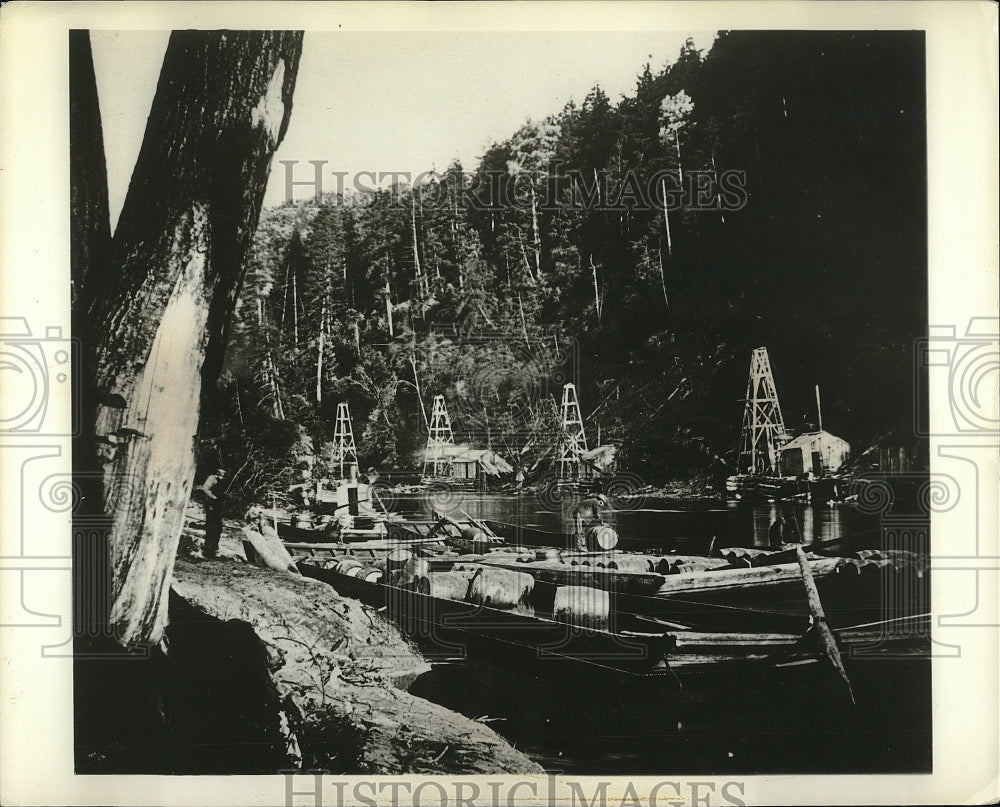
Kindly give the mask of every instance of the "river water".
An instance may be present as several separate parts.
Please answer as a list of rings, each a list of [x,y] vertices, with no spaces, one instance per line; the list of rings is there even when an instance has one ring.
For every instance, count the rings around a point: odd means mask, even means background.
[[[780,513],[789,522],[795,517],[804,545],[847,536],[860,545],[874,545],[878,541],[880,526],[877,516],[859,512],[849,503],[803,503],[745,504],[712,499],[686,500],[646,497],[614,498],[607,518],[620,534],[622,548],[627,548],[631,541],[640,542],[644,548],[669,550],[672,538],[717,537],[716,546],[768,546],[768,530]],[[563,533],[572,532],[572,507],[577,498],[573,493],[557,497],[545,494],[493,495],[442,491],[420,495],[396,495],[388,505],[392,509],[417,517],[430,518],[433,510],[446,512],[458,519],[469,516]]]
[[[749,677],[721,672],[709,681],[680,688],[667,678],[636,678],[597,667],[516,662],[502,658],[488,661],[466,657],[438,663],[411,688],[414,693],[478,720],[484,721],[551,772],[598,775],[711,774],[913,772],[929,770],[931,764],[930,663],[921,661],[847,662],[858,706],[845,708],[836,676],[820,665],[776,669]],[[691,501],[649,498],[615,500],[611,516],[625,549],[632,541],[669,550],[672,538],[716,535],[719,546],[766,546],[768,528],[779,513],[797,519],[804,544],[850,536],[857,545],[878,545],[879,521],[847,504],[736,505],[710,499]],[[557,532],[570,531],[572,497],[557,502],[543,495],[486,495],[442,492],[392,498],[391,510],[429,518],[432,511],[490,519]]]

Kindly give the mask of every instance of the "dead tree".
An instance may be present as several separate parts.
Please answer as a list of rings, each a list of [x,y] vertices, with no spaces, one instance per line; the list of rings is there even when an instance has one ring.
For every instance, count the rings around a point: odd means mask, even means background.
[[[74,264],[85,377],[92,385],[85,391],[83,431],[90,438],[90,463],[100,484],[100,506],[109,523],[109,561],[112,573],[109,623],[117,640],[127,646],[160,641],[166,622],[167,598],[184,512],[194,482],[196,445],[201,407],[220,373],[231,314],[244,277],[245,256],[257,224],[272,157],[287,128],[302,43],[302,32],[250,31],[178,31],[171,34],[142,145],[107,261],[95,262],[87,237],[101,229],[89,223],[100,206],[107,221],[106,190],[100,198],[100,182],[80,164],[104,150],[99,138],[77,138],[72,145],[73,178]],[[71,61],[84,86],[93,81],[86,33],[71,37]],[[77,91],[77,121],[93,121],[97,94]]]

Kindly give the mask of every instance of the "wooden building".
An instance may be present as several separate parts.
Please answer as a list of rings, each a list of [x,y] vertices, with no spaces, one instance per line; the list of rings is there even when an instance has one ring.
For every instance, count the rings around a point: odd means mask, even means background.
[[[780,469],[783,476],[799,476],[810,473],[819,476],[837,471],[850,457],[850,445],[844,440],[824,430],[820,430],[799,435],[780,448]]]

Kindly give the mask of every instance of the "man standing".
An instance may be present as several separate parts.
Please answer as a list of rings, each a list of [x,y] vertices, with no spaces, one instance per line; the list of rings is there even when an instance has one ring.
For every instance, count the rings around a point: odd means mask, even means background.
[[[207,477],[201,488],[205,498],[206,534],[203,553],[206,558],[213,558],[217,557],[222,528],[222,507],[228,485],[226,481],[227,473],[225,469],[219,468]]]
[[[783,515],[779,513],[777,517],[770,527],[768,532],[769,546],[773,549],[780,549],[784,541],[785,523],[785,519]]]
[[[586,537],[586,531],[589,527],[605,523],[604,514],[609,504],[607,497],[603,493],[603,486],[600,481],[596,481],[591,488],[590,495],[579,502],[573,509],[573,516],[576,545],[577,550],[582,552],[587,550]]]

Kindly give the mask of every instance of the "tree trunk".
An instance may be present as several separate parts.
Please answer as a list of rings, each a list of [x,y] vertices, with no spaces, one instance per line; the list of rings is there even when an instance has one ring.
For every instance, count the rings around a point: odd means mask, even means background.
[[[184,512],[194,482],[196,438],[202,404],[209,400],[222,365],[230,318],[245,272],[244,259],[256,227],[273,153],[287,130],[302,41],[302,32],[176,31],[171,35],[143,142],[113,242],[107,278],[98,286],[88,278],[84,294],[90,301],[84,333],[87,369],[97,384],[92,426],[102,468],[103,508],[110,518],[110,559],[113,573],[111,627],[123,645],[159,642],[166,623],[167,595]],[[79,150],[71,156],[74,163],[87,158]]]
[[[672,244],[668,213],[668,207],[665,180],[661,180],[661,188],[664,199],[664,220],[668,253],[668,255],[672,255]]]
[[[297,268],[293,267],[292,272],[292,296],[293,318],[293,344],[296,355],[298,350],[298,308],[297,285]]]
[[[107,175],[100,110],[89,35],[86,30],[70,30],[69,36],[70,80],[70,128],[71,152],[75,158],[71,161],[71,260],[72,304],[74,315],[87,309],[88,303],[80,294],[85,287],[99,286],[99,279],[107,270],[111,238]]]
[[[535,270],[536,276],[540,279],[542,275],[541,258],[541,244],[539,226],[537,203],[537,198],[534,186],[532,183],[531,188],[532,233],[533,241],[533,250],[535,261]]]
[[[322,382],[323,360],[324,346],[326,327],[326,305],[324,302],[321,313],[321,318],[318,341],[317,367],[316,384],[316,400],[317,404],[322,403]]]
[[[417,284],[418,294],[423,298],[427,297],[429,293],[427,282],[423,274],[419,254],[419,246],[418,231],[416,213],[416,188],[411,188],[411,221],[413,245],[413,252],[415,268],[415,277]]]
[[[385,298],[387,317],[387,321],[389,336],[394,338],[393,307],[391,297],[391,292],[389,280],[387,275],[385,286]]]
[[[602,314],[602,309],[596,264],[594,263],[592,255],[590,257],[590,263],[592,270],[592,274],[595,297],[595,306],[598,322],[600,325]]]
[[[668,315],[670,314],[670,307],[665,280],[665,272],[663,262],[662,247],[658,247],[658,254],[659,270],[661,281],[661,287]]]

